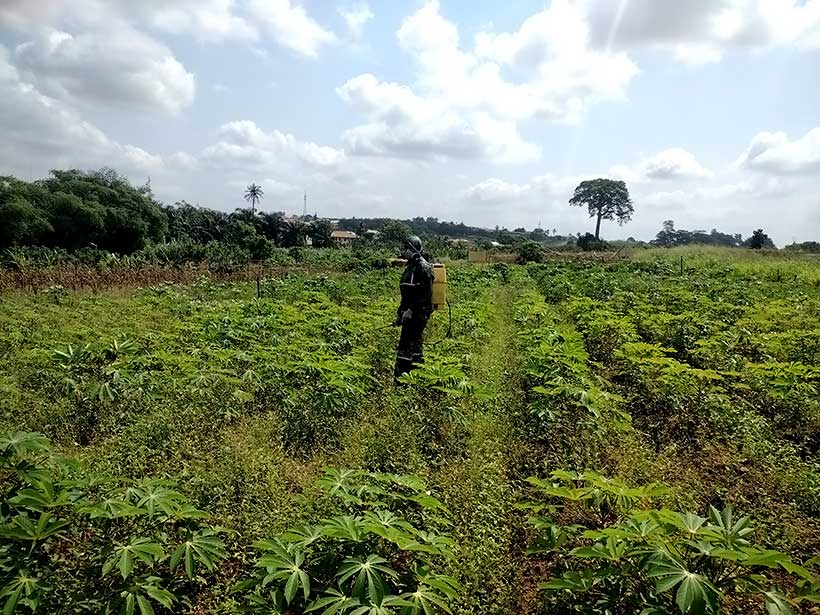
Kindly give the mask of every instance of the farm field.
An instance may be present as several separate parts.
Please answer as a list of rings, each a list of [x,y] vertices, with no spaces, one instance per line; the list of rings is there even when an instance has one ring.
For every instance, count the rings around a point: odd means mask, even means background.
[[[171,284],[90,292],[3,293],[0,303],[0,608],[19,613],[539,613],[813,613],[820,598],[820,263],[729,251],[647,251],[615,262],[552,262],[523,265],[448,264],[452,328],[444,311],[434,314],[425,339],[426,363],[396,387],[392,372],[397,332],[384,326],[395,314],[399,270],[295,272],[254,282]]]

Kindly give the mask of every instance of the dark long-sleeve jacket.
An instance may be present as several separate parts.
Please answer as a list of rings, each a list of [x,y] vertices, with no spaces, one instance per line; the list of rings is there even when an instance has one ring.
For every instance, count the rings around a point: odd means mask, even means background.
[[[406,309],[411,309],[414,317],[422,317],[427,318],[432,312],[432,287],[434,279],[433,268],[422,256],[418,255],[409,261],[402,275],[400,283],[401,302],[397,313],[399,317]]]

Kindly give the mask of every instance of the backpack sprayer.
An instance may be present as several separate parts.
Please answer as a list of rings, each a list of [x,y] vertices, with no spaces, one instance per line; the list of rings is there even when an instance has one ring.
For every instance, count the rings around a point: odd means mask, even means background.
[[[447,337],[451,337],[452,333],[452,315],[451,306],[447,297],[447,285],[448,287],[446,268],[444,264],[439,263],[432,264],[434,276],[432,288],[432,302],[434,310],[443,310],[445,305],[447,306],[449,319]]]
[[[447,297],[447,285],[448,287],[446,268],[444,264],[440,263],[432,263],[434,278],[432,286],[432,305],[434,311],[438,311],[443,310],[446,305],[448,312],[448,330],[446,337],[452,337],[452,314],[451,305]],[[391,265],[398,266],[402,266],[406,264],[407,260],[398,258],[391,261]],[[377,332],[397,325],[391,323],[370,330],[367,332]]]

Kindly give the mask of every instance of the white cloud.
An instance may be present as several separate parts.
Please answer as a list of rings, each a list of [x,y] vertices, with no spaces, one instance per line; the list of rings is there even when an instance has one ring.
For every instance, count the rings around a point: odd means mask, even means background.
[[[55,97],[95,102],[131,109],[176,113],[193,102],[195,91],[194,76],[160,43],[122,24],[105,31],[89,32],[75,35],[52,29],[44,31],[38,36],[17,46],[13,56],[16,65],[38,89]]]
[[[204,41],[254,40],[259,36],[256,28],[246,19],[236,14],[234,0],[139,0],[74,0],[67,2],[52,0],[4,0],[0,10],[0,25],[27,32],[49,27],[88,30],[104,30],[107,26],[128,23],[139,25],[177,35],[189,35]]]
[[[632,167],[621,165],[611,168],[609,174],[614,177],[633,182],[644,182],[656,180],[670,180],[703,179],[713,177],[713,173],[699,163],[693,154],[682,148],[671,148],[643,159]]]
[[[463,199],[480,204],[496,205],[518,200],[528,193],[533,188],[528,184],[523,184],[510,183],[497,178],[489,178],[464,190],[462,194]]]
[[[46,25],[51,23],[67,8],[60,3],[52,1],[34,2],[27,0],[4,0],[0,5],[0,27],[26,31],[38,25]]]
[[[774,174],[813,174],[820,175],[820,125],[807,133],[802,137],[793,141],[783,132],[762,132],[755,136],[745,153],[741,155],[738,164],[749,169]]]
[[[303,7],[293,3],[289,0],[250,0],[248,10],[251,16],[261,22],[263,26],[279,44],[303,55],[315,58],[322,47],[336,42],[336,36],[330,31],[325,29],[308,15]]]
[[[603,100],[623,100],[626,87],[638,73],[638,68],[625,53],[614,53],[593,49],[590,45],[589,27],[578,5],[567,0],[554,0],[550,6],[526,19],[517,31],[509,33],[482,32],[476,35],[476,57],[514,70],[525,76],[525,80],[508,92],[511,98],[523,98],[526,103],[520,111],[523,117],[537,117],[577,121],[590,104]],[[510,102],[502,97],[496,102],[500,110],[508,107]],[[511,84],[505,82],[504,87],[495,91],[503,95],[505,87],[509,91]]]
[[[343,151],[309,142],[300,141],[292,135],[275,130],[269,133],[262,130],[253,121],[242,120],[225,123],[219,130],[217,142],[205,148],[200,157],[205,162],[215,166],[226,166],[232,168],[250,167],[261,170],[281,168],[288,163],[298,162],[319,169],[334,169],[344,160],[345,156]]]
[[[342,99],[368,118],[370,122],[345,131],[342,139],[352,154],[417,159],[444,157],[467,159],[488,159],[500,162],[520,162],[537,159],[541,151],[535,146],[523,141],[514,123],[497,119],[486,113],[480,112],[457,113],[440,99],[419,97],[408,86],[379,82],[373,75],[365,74],[350,80],[336,91]]]
[[[805,48],[816,48],[820,42],[820,2],[816,0],[690,0],[674,2],[659,2],[655,0],[583,0],[579,5],[590,27],[592,44],[597,48],[620,49],[652,47],[669,51],[681,60],[695,64],[719,61],[725,52],[733,49],[742,50],[766,49],[774,46],[793,45]]]
[[[187,34],[206,41],[245,40],[255,40],[259,37],[256,28],[245,18],[234,14],[235,0],[175,0],[171,2],[164,0],[115,0],[121,13],[134,15],[153,27],[176,35]]]
[[[344,19],[347,26],[353,39],[357,40],[361,38],[365,25],[376,16],[372,11],[367,3],[361,3],[355,5],[344,7],[340,7],[338,10],[339,15]]]
[[[350,80],[337,90],[340,97],[366,116],[369,122],[346,131],[343,138],[352,153],[413,158],[445,157],[490,160],[503,163],[530,161],[540,157],[540,148],[522,139],[516,122],[532,118],[577,121],[589,105],[598,100],[623,98],[625,86],[638,70],[625,54],[612,55],[587,49],[587,33],[576,9],[565,0],[556,0],[551,8],[524,22],[518,31],[510,34],[480,33],[473,50],[463,50],[457,26],[442,16],[438,0],[428,0],[418,11],[404,19],[396,35],[401,47],[412,59],[418,72],[415,86],[380,81],[368,73]],[[521,76],[521,81],[507,80],[505,70]]]
[[[61,101],[45,95],[30,84],[21,80],[19,72],[8,63],[8,51],[0,45],[0,131],[3,135],[3,145],[0,149],[0,168],[26,176],[36,162],[38,174],[54,168],[101,166],[116,166],[125,172],[143,173],[158,169],[164,164],[161,158],[133,145],[119,143],[111,139],[102,131],[84,119]]]

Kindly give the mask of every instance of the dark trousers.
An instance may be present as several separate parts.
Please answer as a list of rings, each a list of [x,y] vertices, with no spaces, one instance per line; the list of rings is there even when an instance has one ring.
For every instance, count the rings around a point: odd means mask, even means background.
[[[417,365],[423,362],[423,335],[427,322],[427,318],[423,317],[413,317],[402,326],[397,352],[394,376],[396,378],[410,371]]]

